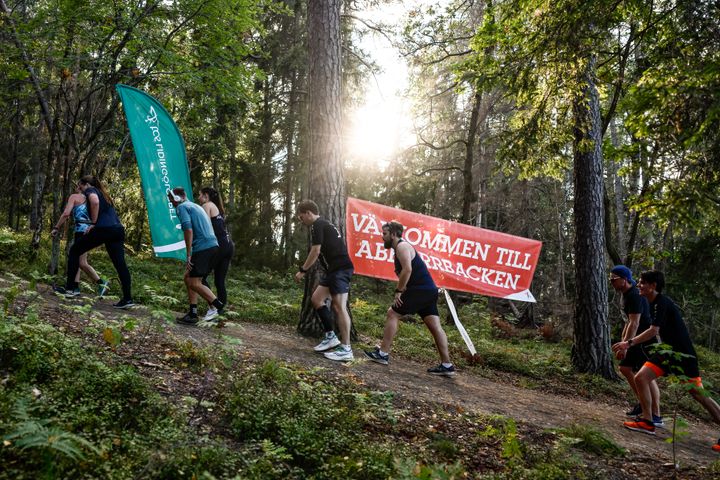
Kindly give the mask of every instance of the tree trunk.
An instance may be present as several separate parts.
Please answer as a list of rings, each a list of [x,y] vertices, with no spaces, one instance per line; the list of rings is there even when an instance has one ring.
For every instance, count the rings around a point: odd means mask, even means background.
[[[575,275],[576,293],[574,323],[574,342],[572,352],[572,362],[577,371],[599,374],[606,378],[616,378],[610,351],[610,335],[608,321],[608,296],[605,265],[604,191],[603,164],[601,145],[601,130],[600,107],[595,77],[596,58],[592,55],[580,79],[581,91],[573,103],[574,129],[574,179],[575,191],[574,210],[576,233],[574,249],[575,255]]]
[[[345,233],[345,187],[341,149],[341,116],[342,112],[341,83],[341,51],[340,22],[341,0],[309,0],[307,19],[309,71],[308,93],[309,99],[308,131],[309,197],[318,204],[321,215],[336,226],[344,237]],[[301,315],[298,326],[298,330],[301,334],[318,336],[323,331],[321,323],[314,313],[310,301],[311,294],[318,282],[318,269],[314,268],[306,276],[305,290]]]

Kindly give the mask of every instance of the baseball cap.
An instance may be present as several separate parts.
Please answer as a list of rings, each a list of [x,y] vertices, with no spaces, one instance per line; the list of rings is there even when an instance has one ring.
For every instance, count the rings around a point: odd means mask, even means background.
[[[630,269],[624,265],[616,265],[611,269],[611,273],[616,275],[627,280],[631,284],[634,286],[636,283],[632,277],[632,273]]]

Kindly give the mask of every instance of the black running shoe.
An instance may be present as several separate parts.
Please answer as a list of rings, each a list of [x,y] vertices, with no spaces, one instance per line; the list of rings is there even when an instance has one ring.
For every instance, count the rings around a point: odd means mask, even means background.
[[[636,417],[642,414],[642,408],[640,404],[638,403],[630,410],[626,412],[626,416],[631,417]]]
[[[121,309],[127,309],[135,305],[132,299],[121,299],[120,301],[114,304],[113,305],[114,308]]]
[[[81,295],[79,288],[76,288],[71,290],[64,287],[58,286],[57,286],[53,288],[54,292],[67,298],[71,298],[76,297]]]
[[[454,365],[446,367],[441,364],[436,366],[428,369],[427,372],[434,375],[448,376],[449,377],[454,376],[456,372]]]
[[[182,317],[176,318],[176,323],[182,324],[185,325],[196,325],[199,321],[199,317],[190,313],[187,313],[186,315]]]
[[[364,351],[364,354],[371,360],[377,363],[385,365],[389,365],[389,355],[380,353],[380,349],[376,347],[374,351]]]

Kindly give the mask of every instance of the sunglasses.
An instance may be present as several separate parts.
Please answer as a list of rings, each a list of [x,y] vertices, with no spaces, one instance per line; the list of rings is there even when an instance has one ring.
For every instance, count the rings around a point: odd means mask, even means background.
[[[622,278],[623,277],[615,276],[610,276],[609,279],[611,282]]]

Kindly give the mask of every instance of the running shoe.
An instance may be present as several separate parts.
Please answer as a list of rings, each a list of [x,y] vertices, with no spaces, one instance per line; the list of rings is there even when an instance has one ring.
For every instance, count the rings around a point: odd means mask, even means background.
[[[644,433],[651,435],[655,435],[655,425],[651,421],[641,418],[634,421],[629,421],[623,422],[623,426],[627,429]]]
[[[102,297],[106,294],[109,289],[109,280],[104,280],[100,279],[97,285],[97,295],[98,297]]]
[[[658,428],[665,428],[665,424],[662,417],[654,415],[652,415],[652,421],[655,427]]]
[[[640,404],[638,403],[630,410],[626,412],[626,416],[631,417],[637,417],[637,416],[642,414],[642,408]]]
[[[372,351],[364,351],[364,353],[370,360],[380,364],[387,365],[389,364],[389,354],[384,354],[380,353],[380,349],[377,347]]]
[[[206,314],[202,319],[204,321],[208,321],[214,319],[219,316],[219,312],[214,306],[210,306],[207,311]]]
[[[720,438],[717,443],[712,446],[712,450],[720,453]]]
[[[60,286],[58,286],[53,288],[54,292],[67,298],[71,298],[76,297],[81,295],[80,289],[78,288],[77,288],[70,290]]]
[[[187,325],[196,325],[199,321],[199,317],[190,313],[187,313],[186,315],[182,317],[176,318],[176,323]]]
[[[325,358],[336,361],[340,361],[344,362],[353,360],[354,356],[351,348],[347,350],[341,345],[332,351],[324,353]]]
[[[330,332],[329,334],[326,334],[322,341],[314,347],[314,351],[318,352],[322,352],[336,347],[340,345],[341,341],[339,340],[334,332]]]
[[[114,308],[121,309],[127,309],[134,306],[135,305],[132,299],[121,299],[120,301],[114,304],[113,305]]]
[[[434,375],[438,375],[450,377],[454,376],[456,372],[454,366],[446,367],[441,364],[436,366],[428,369],[427,372]]]

